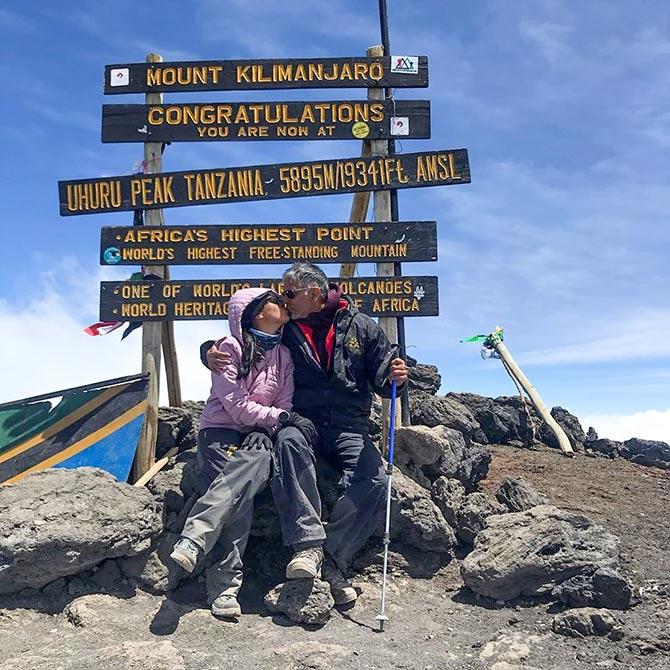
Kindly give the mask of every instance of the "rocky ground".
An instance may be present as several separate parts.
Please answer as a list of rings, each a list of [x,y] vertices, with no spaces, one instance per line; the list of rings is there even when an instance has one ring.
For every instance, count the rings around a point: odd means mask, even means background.
[[[194,445],[202,403],[186,403],[184,408],[160,408],[158,457],[171,450],[179,452],[145,489],[120,484],[102,470],[47,470],[0,490],[0,670],[118,669],[169,670],[285,668],[295,670],[346,668],[467,669],[513,670],[603,668],[670,669],[670,444],[632,439],[622,443],[601,439],[562,407],[551,410],[576,452],[574,459],[560,454],[553,433],[516,397],[487,398],[467,393],[436,394],[441,382],[436,367],[414,365],[411,375],[410,410],[413,426],[397,430],[386,629],[381,633],[378,623],[382,550],[379,531],[357,555],[351,577],[362,593],[354,609],[333,610],[326,584],[301,580],[281,586],[289,552],[281,546],[276,516],[269,495],[259,498],[247,555],[240,622],[217,621],[206,606],[205,564],[190,578],[167,557],[198,494]],[[318,470],[325,513],[338,495],[338,474],[324,465]],[[381,435],[379,404],[371,417],[371,433]]]
[[[463,588],[459,558],[427,557],[402,546],[403,554],[393,552],[388,611],[390,621],[380,634],[375,618],[379,601],[379,570],[374,545],[360,563],[368,563],[358,580],[364,592],[355,608],[347,612],[335,612],[326,625],[312,628],[296,625],[281,615],[269,616],[262,599],[279,570],[260,567],[255,557],[249,560],[254,578],[248,579],[243,598],[244,615],[238,624],[215,620],[205,606],[203,584],[187,584],[168,596],[151,595],[122,584],[115,595],[5,597],[0,603],[0,667],[20,670],[109,668],[176,669],[272,668],[311,669],[341,668],[474,669],[670,668],[670,620],[669,547],[670,472],[639,466],[623,460],[596,459],[581,455],[569,460],[552,449],[527,450],[496,445],[488,477],[481,483],[483,490],[493,492],[504,477],[522,475],[558,507],[590,516],[621,537],[624,571],[634,582],[639,603],[627,611],[612,612],[624,631],[621,641],[600,637],[573,638],[553,633],[556,605],[523,599],[505,603],[479,598]],[[250,546],[249,556],[262,544],[260,539]]]

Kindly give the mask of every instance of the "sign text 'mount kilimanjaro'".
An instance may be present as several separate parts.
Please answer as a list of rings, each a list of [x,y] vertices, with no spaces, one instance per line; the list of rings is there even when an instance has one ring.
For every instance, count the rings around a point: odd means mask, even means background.
[[[232,141],[255,140],[295,140],[377,139],[397,136],[420,139],[430,138],[430,101],[390,101],[344,100],[337,101],[242,102],[234,103],[223,102],[145,105],[103,105],[102,126],[102,142]]]
[[[401,56],[384,57],[358,57],[295,59],[228,60],[206,61],[114,64],[105,66],[105,94],[181,91],[290,89],[295,88],[350,88],[359,87],[391,88],[428,87],[428,60],[426,56]]]
[[[168,320],[202,320],[227,318],[228,300],[238,289],[250,287],[266,287],[281,293],[283,286],[280,279],[228,279],[224,280],[190,280],[101,282],[100,303],[100,319],[104,321],[135,320],[147,321]],[[416,277],[363,277],[335,280],[360,310],[372,316],[438,316],[438,288],[437,277],[431,276]]]
[[[445,150],[363,158],[334,159],[319,161],[200,170],[185,172],[169,172],[151,175],[129,175],[59,182],[60,212],[62,216],[145,209],[175,207],[332,194],[470,183],[470,171],[466,149]]]
[[[334,223],[316,224],[265,224],[243,225],[102,227],[100,261],[104,265],[157,264],[181,265],[204,264],[227,264],[286,263],[301,261],[324,263],[431,261],[437,260],[437,223],[421,221],[365,224]]]

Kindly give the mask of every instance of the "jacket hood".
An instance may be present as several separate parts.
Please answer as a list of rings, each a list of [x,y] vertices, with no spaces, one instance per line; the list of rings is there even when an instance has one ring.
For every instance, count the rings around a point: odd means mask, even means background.
[[[269,288],[245,288],[235,292],[228,304],[228,312],[229,328],[231,333],[238,341],[241,345],[243,344],[241,323],[242,315],[245,309],[252,301],[269,292]]]

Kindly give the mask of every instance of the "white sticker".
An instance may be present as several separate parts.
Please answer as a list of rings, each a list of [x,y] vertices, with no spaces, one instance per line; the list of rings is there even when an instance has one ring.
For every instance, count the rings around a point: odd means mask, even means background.
[[[418,56],[391,56],[391,73],[418,74],[419,70],[418,60],[419,62]]]
[[[396,116],[390,118],[390,134],[393,136],[408,136],[410,131],[410,122],[409,117],[394,117]]]
[[[129,77],[129,68],[118,68],[116,69],[111,69],[110,74],[110,87],[126,86],[130,84]]]

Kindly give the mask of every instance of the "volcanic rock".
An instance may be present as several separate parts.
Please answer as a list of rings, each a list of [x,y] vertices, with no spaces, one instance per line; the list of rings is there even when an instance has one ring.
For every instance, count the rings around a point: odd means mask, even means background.
[[[290,620],[296,623],[310,625],[324,625],[330,617],[330,613],[334,603],[330,590],[329,584],[318,579],[294,579],[278,585],[265,596],[264,601],[268,609],[272,612],[285,614]]]
[[[535,490],[532,485],[522,478],[505,478],[500,484],[495,494],[498,501],[507,507],[510,512],[517,512],[524,511],[538,505],[543,505],[548,503],[547,498]]]
[[[468,544],[472,544],[480,531],[484,529],[488,517],[499,514],[504,514],[508,512],[507,508],[485,493],[476,492],[466,496],[456,514],[456,530],[459,540]]]

